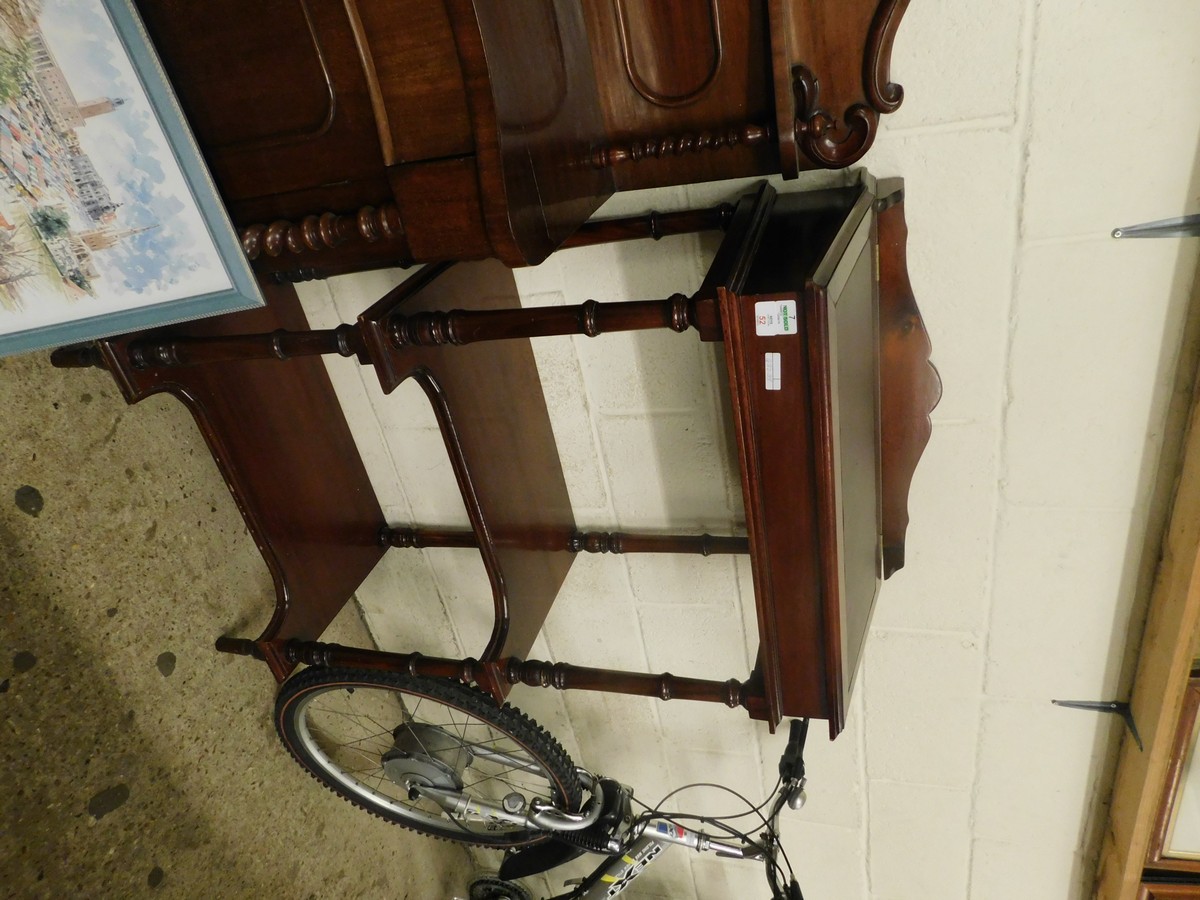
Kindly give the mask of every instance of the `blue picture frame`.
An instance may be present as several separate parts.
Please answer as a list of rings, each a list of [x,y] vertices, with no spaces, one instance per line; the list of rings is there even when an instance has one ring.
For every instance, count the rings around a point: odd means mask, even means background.
[[[45,0],[35,20],[0,21],[0,356],[78,343],[266,304],[181,109],[131,0]]]

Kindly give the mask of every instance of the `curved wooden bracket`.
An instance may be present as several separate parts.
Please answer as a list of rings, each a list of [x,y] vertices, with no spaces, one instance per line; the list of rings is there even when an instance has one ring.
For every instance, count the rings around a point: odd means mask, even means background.
[[[903,87],[888,80],[894,39],[909,0],[885,0],[877,9],[868,37],[867,49],[864,58],[863,79],[869,103],[877,112],[884,114],[896,111],[903,101],[904,93]]]
[[[880,365],[884,578],[888,577],[904,565],[905,538],[908,521],[908,495],[915,469],[932,433],[930,414],[940,400],[942,389],[940,376],[930,360],[931,344],[909,282],[906,258],[907,229],[901,203],[894,204],[878,214],[880,297]]]
[[[903,88],[889,80],[892,46],[909,0],[841,0],[836,10],[799,14],[787,0],[772,0],[769,8],[781,170],[785,178],[795,177],[801,169],[810,167],[841,168],[857,162],[873,144],[881,115],[897,111],[904,98]],[[832,41],[811,23],[837,14],[841,39]],[[863,35],[859,52],[844,39],[852,35]]]

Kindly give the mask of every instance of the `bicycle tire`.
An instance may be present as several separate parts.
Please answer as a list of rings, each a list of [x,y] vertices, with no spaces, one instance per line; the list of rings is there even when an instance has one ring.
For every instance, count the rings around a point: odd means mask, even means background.
[[[359,807],[395,824],[451,841],[491,847],[528,846],[549,839],[549,833],[496,823],[455,819],[431,801],[413,797],[384,765],[406,767],[405,778],[423,778],[425,783],[488,794],[486,798],[499,803],[498,791],[530,792],[570,812],[579,809],[583,789],[567,752],[542,727],[511,705],[497,706],[491,696],[476,688],[453,681],[382,671],[311,667],[290,678],[278,692],[274,723],[283,743],[295,760],[328,789]],[[498,750],[520,761],[521,766],[505,768],[487,755]],[[360,730],[367,733],[350,739]]]

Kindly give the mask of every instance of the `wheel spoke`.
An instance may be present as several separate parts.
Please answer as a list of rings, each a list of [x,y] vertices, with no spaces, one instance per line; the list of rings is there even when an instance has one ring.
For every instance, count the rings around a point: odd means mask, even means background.
[[[459,790],[484,803],[498,803],[509,791],[551,802],[561,801],[565,785],[571,786],[565,798],[574,805],[579,803],[579,786],[573,768],[560,747],[515,709],[497,706],[480,691],[460,684],[393,673],[337,671],[312,668],[295,677],[281,692],[279,727],[289,745],[305,765],[338,792],[405,825],[445,837],[498,846],[517,846],[539,839],[541,834],[483,816],[455,817],[427,795],[410,794],[409,784]],[[394,758],[384,769],[382,757],[394,748],[404,752]]]
[[[365,720],[378,729],[380,733],[390,733],[392,729],[379,722],[373,717],[365,713],[358,713],[345,711],[324,707],[317,707],[314,711],[324,712],[350,720],[362,725],[361,720]]]

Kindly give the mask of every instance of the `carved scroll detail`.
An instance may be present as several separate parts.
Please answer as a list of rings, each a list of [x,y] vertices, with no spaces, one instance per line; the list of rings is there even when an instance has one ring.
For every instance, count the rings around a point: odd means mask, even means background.
[[[649,158],[660,158],[730,148],[740,145],[755,146],[769,141],[772,136],[770,127],[749,123],[719,131],[635,139],[623,144],[616,144],[594,150],[588,161],[595,168],[605,168],[628,162],[636,162]]]
[[[365,206],[352,216],[328,212],[318,215],[309,215],[298,223],[280,219],[268,225],[257,224],[245,228],[240,235],[243,250],[249,260],[255,260],[261,255],[278,258],[286,251],[296,255],[333,249],[356,237],[371,244],[381,240],[403,240],[404,232],[398,209],[394,203],[387,202],[377,208]]]
[[[842,123],[820,107],[820,82],[813,72],[803,65],[793,66],[793,87],[798,113],[795,124],[796,140],[808,157],[819,165],[828,168],[842,168],[852,164],[862,157],[873,141],[878,121],[878,112],[863,104],[856,104],[845,111]]]
[[[890,113],[898,109],[904,98],[903,87],[888,80],[893,42],[909,0],[884,0],[878,7],[869,32],[863,69],[864,85],[869,103],[879,113]]]

